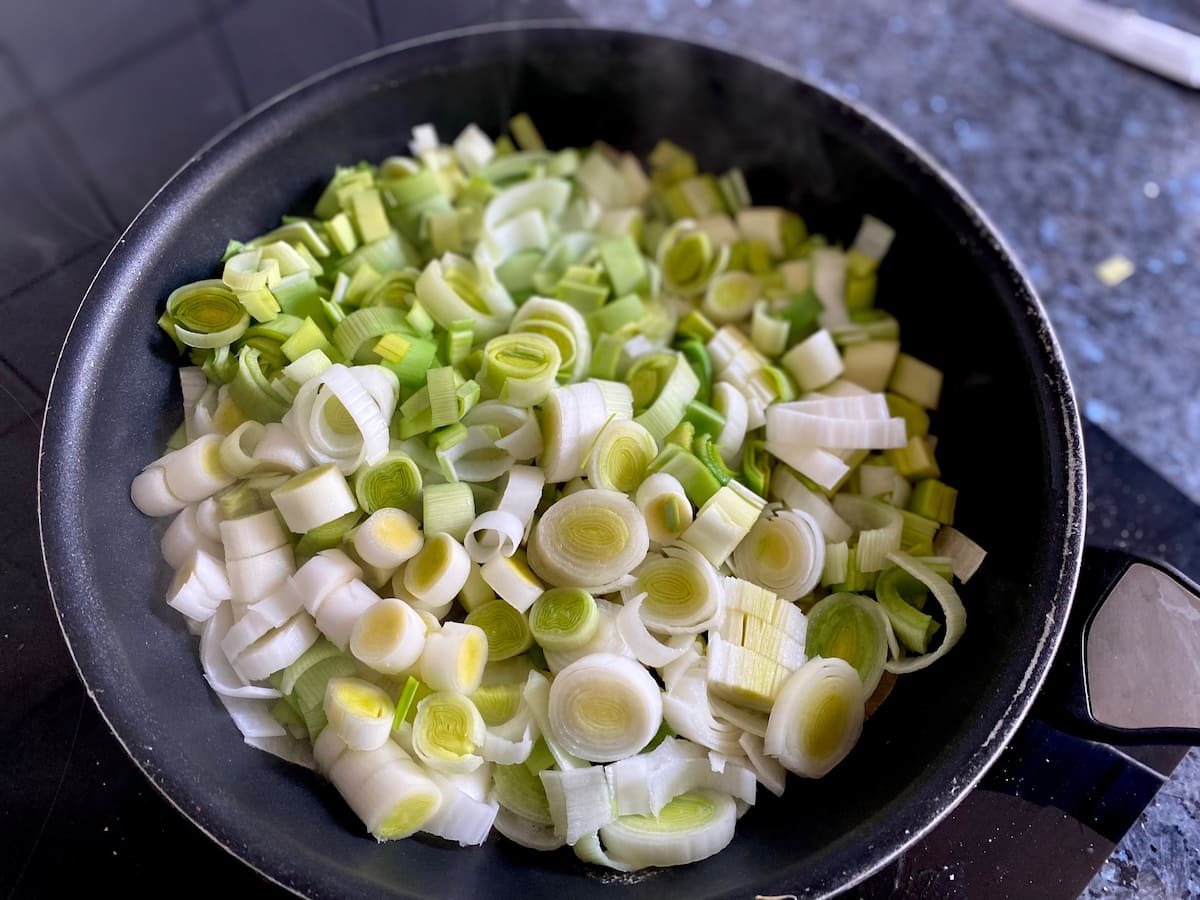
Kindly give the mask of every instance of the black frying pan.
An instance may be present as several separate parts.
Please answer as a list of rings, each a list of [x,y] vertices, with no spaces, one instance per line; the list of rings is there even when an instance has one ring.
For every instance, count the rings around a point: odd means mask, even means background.
[[[983,215],[935,163],[878,119],[770,63],[658,36],[551,24],[467,30],[372,54],[308,82],[242,121],[189,162],[148,204],[111,253],[89,291],[67,341],[47,405],[40,479],[41,520],[48,577],[63,629],[82,677],[115,734],[154,785],[201,829],[267,877],[300,893],[315,896],[487,897],[492,896],[648,897],[774,894],[823,895],[861,880],[918,838],[961,800],[1003,748],[1031,704],[1064,632],[1082,553],[1084,475],[1079,422],[1069,382],[1048,321],[1032,289]],[[263,232],[284,213],[306,209],[336,164],[383,157],[404,147],[411,125],[430,120],[450,136],[472,120],[494,134],[517,110],[530,112],[551,146],[581,145],[599,138],[644,154],[662,136],[695,150],[707,169],[742,165],[756,201],[798,208],[816,230],[847,240],[865,211],[892,223],[900,234],[882,270],[880,302],[902,321],[906,349],[944,369],[947,383],[938,423],[944,478],[961,489],[959,526],[991,551],[985,566],[963,591],[971,622],[960,645],[936,667],[904,678],[847,761],[823,780],[793,781],[780,801],[764,793],[727,850],[706,862],[610,884],[565,852],[540,855],[495,838],[484,848],[464,850],[421,838],[378,847],[320,778],[247,748],[199,674],[193,640],[161,599],[169,576],[157,550],[162,524],[140,516],[129,501],[129,481],[161,448],[180,417],[175,355],[154,324],[165,296],[179,283],[208,276],[227,239]]]

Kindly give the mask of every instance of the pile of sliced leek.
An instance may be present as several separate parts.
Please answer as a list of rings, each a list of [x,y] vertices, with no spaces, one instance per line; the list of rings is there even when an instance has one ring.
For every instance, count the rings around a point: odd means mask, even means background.
[[[878,269],[895,235],[869,215],[847,249],[809,232],[796,213],[752,203],[742,173],[701,174],[692,155],[665,141],[643,163],[606,145],[549,152],[527,116],[495,142],[473,125],[446,146],[429,124],[414,128],[408,154],[337,170],[309,217],[289,217],[268,234],[229,243],[214,277],[176,289],[159,322],[189,364],[180,370],[184,420],[165,453],[134,478],[131,499],[144,514],[173,517],[160,546],[175,575],[165,598],[200,638],[201,669],[249,744],[321,771],[379,841],[423,832],[471,846],[492,832],[537,850],[570,845],[582,860],[622,870],[685,864],[721,851],[761,785],[781,795],[788,773],[820,778],[846,757],[897,675],[922,669],[948,652],[963,634],[966,613],[951,581],[969,579],[984,555],[953,523],[957,491],[941,481],[930,424],[941,390],[942,373],[900,350],[898,321],[874,305]]]

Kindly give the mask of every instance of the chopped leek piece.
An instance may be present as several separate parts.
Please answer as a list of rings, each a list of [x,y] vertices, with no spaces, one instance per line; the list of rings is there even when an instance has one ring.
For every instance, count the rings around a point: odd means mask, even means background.
[[[554,588],[543,593],[534,603],[529,612],[529,626],[533,637],[541,647],[549,651],[566,652],[576,650],[588,644],[596,634],[600,620],[595,599],[585,590],[574,588]]]
[[[864,700],[874,691],[883,673],[888,651],[886,624],[881,605],[861,595],[850,593],[834,593],[819,601],[809,612],[805,652],[810,657],[841,658],[854,667],[862,682]]]
[[[608,490],[588,489],[564,497],[549,508],[534,527],[529,544],[529,563],[534,572],[556,587],[580,587],[585,590],[602,593],[631,571],[645,556],[649,543],[646,525],[636,506],[623,494]]]
[[[764,743],[765,752],[779,760],[788,770],[805,777],[820,777],[827,773],[849,753],[861,733],[865,710],[859,673],[844,659],[814,657],[789,677],[771,711]]]
[[[892,567],[881,573],[876,581],[875,589],[879,604],[887,615],[898,639],[907,649],[915,653],[927,653],[929,641],[941,626],[927,614],[920,611],[912,601],[919,595],[923,600],[927,587],[899,567]]]
[[[362,467],[355,472],[352,481],[359,507],[368,514],[384,508],[404,509],[416,501],[421,494],[423,481],[419,467],[408,454],[394,449],[375,464]]]
[[[494,600],[480,606],[468,613],[465,620],[467,624],[474,625],[482,629],[487,637],[489,661],[504,660],[525,652],[531,645],[534,639],[525,615],[503,600]]]
[[[908,510],[924,517],[948,525],[953,523],[958,491],[933,477],[918,482],[913,488],[908,504]]]
[[[549,723],[552,734],[572,754],[593,762],[611,762],[639,752],[656,734],[662,721],[662,701],[658,685],[644,667],[629,658],[606,653],[595,653],[587,656],[561,670],[550,684]]]

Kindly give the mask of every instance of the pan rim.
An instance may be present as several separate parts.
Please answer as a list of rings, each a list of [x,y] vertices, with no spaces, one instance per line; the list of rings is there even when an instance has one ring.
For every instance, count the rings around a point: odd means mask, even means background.
[[[567,19],[540,20],[484,24],[445,31],[376,49],[343,62],[303,80],[239,117],[198,150],[154,193],[117,240],[90,283],[73,318],[48,391],[39,449],[38,484],[38,520],[44,566],[54,611],[75,669],[108,728],[148,781],[178,811],[218,845],[266,879],[298,895],[307,897],[323,890],[315,884],[297,885],[276,876],[282,860],[261,848],[254,854],[244,841],[238,847],[219,833],[222,818],[188,808],[173,795],[166,770],[154,771],[138,757],[118,726],[132,734],[137,727],[122,717],[120,705],[108,710],[79,663],[86,641],[72,643],[66,620],[73,615],[70,604],[64,605],[66,583],[57,590],[51,555],[66,558],[60,527],[47,512],[57,472],[47,469],[47,454],[62,438],[48,435],[60,405],[56,394],[68,349],[94,290],[130,240],[152,225],[159,214],[154,206],[162,195],[192,175],[206,158],[261,129],[271,116],[285,115],[302,94],[381,59],[438,43],[518,31],[555,32],[567,31],[672,41],[747,60],[824,96],[891,140],[916,165],[935,180],[1003,264],[1005,279],[1025,307],[1043,355],[1037,362],[1051,383],[1040,418],[1067,465],[1063,488],[1066,504],[1061,566],[1041,634],[1020,684],[985,740],[967,755],[967,778],[955,779],[925,802],[937,811],[881,849],[878,841],[863,865],[834,875],[816,893],[804,892],[806,896],[827,897],[858,884],[916,843],[957,807],[993,764],[1028,713],[1045,678],[1064,633],[1081,561],[1085,516],[1086,479],[1081,424],[1069,375],[1045,308],[1016,257],[995,226],[962,185],[932,155],[872,108],[810,79],[781,60],[718,40],[688,38],[664,29],[616,28]]]

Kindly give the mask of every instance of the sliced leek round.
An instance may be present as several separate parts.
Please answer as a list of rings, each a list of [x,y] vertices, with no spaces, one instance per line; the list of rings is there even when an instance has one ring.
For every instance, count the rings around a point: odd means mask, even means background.
[[[679,795],[666,804],[656,816],[648,815],[621,816],[600,829],[599,835],[609,855],[635,869],[651,866],[663,867],[687,864],[707,858],[721,851],[732,841],[737,818],[737,809],[732,797],[712,790],[697,790]]]
[[[659,688],[651,675],[637,661],[604,652],[584,657],[559,672],[550,685],[549,724],[556,739],[572,754],[593,762],[611,762],[640,751],[656,733],[662,721],[662,702]]]
[[[529,612],[529,626],[533,637],[544,650],[564,652],[577,650],[588,644],[595,635],[600,623],[600,616],[595,598],[588,592],[578,588],[554,588],[543,593],[535,602]]]
[[[390,697],[382,688],[357,678],[331,678],[327,683],[323,707],[329,726],[351,750],[373,750],[383,745],[390,737],[395,709]]]
[[[820,600],[809,612],[805,651],[809,657],[839,658],[848,662],[858,673],[862,682],[864,699],[874,691],[882,675],[888,652],[887,632],[889,627],[882,609],[875,601],[861,595],[850,593],[834,593]]]
[[[467,615],[465,619],[466,624],[478,627],[484,631],[487,641],[487,656],[489,661],[498,661],[508,659],[526,651],[533,644],[533,638],[525,615],[503,600],[494,600],[478,607]]]
[[[824,564],[825,545],[819,525],[808,514],[791,510],[778,510],[773,515],[759,519],[734,551],[731,562],[736,575],[773,591],[783,600],[796,601],[810,593],[820,580]]]
[[[355,657],[376,671],[386,674],[399,674],[410,670],[420,657],[425,646],[427,627],[423,619],[408,603],[396,598],[384,598],[360,616],[352,631],[349,647]]]
[[[578,587],[595,592],[608,591],[643,559],[650,544],[645,522],[637,508],[625,495],[612,491],[588,489],[564,497],[548,509],[534,528],[529,547],[529,562],[535,573],[553,585],[561,587]]]
[[[412,737],[414,753],[421,762],[435,770],[452,773],[462,773],[474,771],[484,763],[479,753],[485,739],[486,727],[475,705],[466,697],[459,693],[443,691],[431,694],[418,702]]]
[[[764,741],[765,753],[779,760],[789,771],[802,776],[816,778],[826,774],[849,753],[861,733],[864,716],[864,700],[859,673],[847,662],[839,658],[814,657],[794,672],[785,683],[771,711]]]

